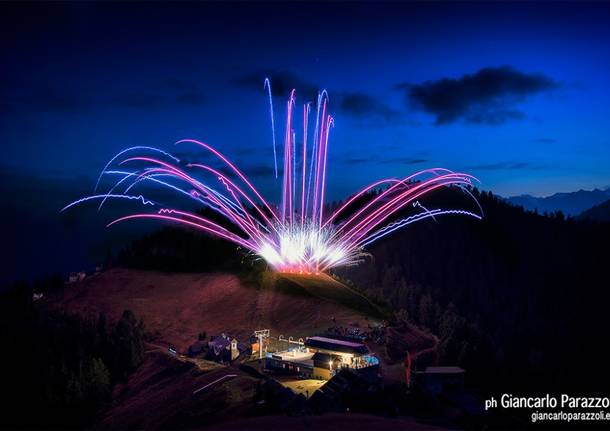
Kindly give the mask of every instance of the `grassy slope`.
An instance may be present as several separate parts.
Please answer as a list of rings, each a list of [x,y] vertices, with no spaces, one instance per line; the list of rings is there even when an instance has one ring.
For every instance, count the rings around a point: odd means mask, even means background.
[[[332,302],[339,305],[347,307],[373,318],[381,319],[386,317],[384,311],[359,292],[325,274],[316,275],[316,276],[293,274],[283,274],[277,277],[276,288],[287,290],[295,290],[300,289],[304,292],[318,298]]]
[[[211,335],[227,332],[245,341],[255,329],[269,328],[274,336],[281,335],[299,337],[308,336],[325,330],[333,325],[332,318],[340,325],[346,326],[353,322],[366,326],[367,318],[365,313],[357,310],[366,309],[364,299],[331,279],[323,282],[293,283],[267,283],[262,287],[254,287],[242,282],[238,277],[228,274],[173,274],[149,271],[113,269],[87,279],[66,289],[62,297],[54,300],[55,305],[69,311],[95,316],[100,312],[106,313],[110,321],[117,319],[124,309],[131,309],[144,320],[147,332],[154,334],[158,343],[171,343],[184,350],[195,341],[199,332],[204,331]],[[343,305],[343,301],[357,306],[352,307]]]
[[[204,426],[231,418],[247,416],[253,407],[250,401],[255,395],[258,380],[241,372],[235,368],[221,367],[212,371],[200,371],[193,363],[179,361],[163,352],[156,351],[147,354],[144,364],[131,376],[126,384],[115,388],[112,405],[99,420],[97,428],[106,429],[179,429],[192,427],[193,425]],[[193,392],[227,374],[237,374],[237,377],[223,381],[194,395]]]

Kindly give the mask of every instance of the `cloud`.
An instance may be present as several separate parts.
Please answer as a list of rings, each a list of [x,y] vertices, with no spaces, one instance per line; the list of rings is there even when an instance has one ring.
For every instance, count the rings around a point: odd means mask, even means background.
[[[405,92],[406,101],[410,106],[436,116],[435,122],[437,125],[446,124],[462,120],[470,123],[489,124],[499,124],[511,120],[523,118],[525,114],[513,107],[529,96],[534,94],[552,90],[563,85],[545,75],[536,73],[524,73],[508,66],[484,68],[473,74],[467,74],[459,78],[445,78],[426,82],[419,84],[401,83],[397,87]]]
[[[35,96],[34,105],[45,111],[56,111],[70,113],[88,111],[92,108],[92,104],[80,98],[67,95],[60,95],[49,93],[45,94],[39,94]]]
[[[83,96],[60,91],[47,86],[42,86],[32,90],[30,94],[26,94],[22,96],[12,97],[7,97],[7,104],[10,105],[26,106],[31,109],[48,112],[71,113],[89,112],[93,109],[94,105],[93,101]]]
[[[169,93],[176,93],[175,100],[176,104],[198,106],[203,105],[207,103],[207,99],[196,82],[174,77],[166,78],[157,82],[152,85],[156,88],[160,88],[165,90]]]
[[[317,94],[320,89],[320,87],[289,71],[280,71],[262,70],[244,75],[233,80],[233,84],[240,87],[264,90],[264,78],[270,78],[272,94],[275,97],[287,98],[291,90],[296,89],[298,93],[308,101],[312,101],[316,100]]]
[[[429,161],[429,160],[421,158],[398,157],[386,158],[382,158],[374,156],[369,157],[365,157],[349,158],[343,160],[343,163],[351,165],[368,164],[396,164],[409,165],[425,163]]]
[[[170,151],[171,154],[185,162],[208,162],[212,161],[220,166],[223,164],[218,158],[208,151],[206,151],[200,147],[192,145],[191,146],[185,145],[178,145],[174,151]],[[239,156],[251,156],[257,154],[258,150],[257,147],[236,147],[226,151],[223,151],[224,155],[240,166],[242,165],[241,161],[235,158]]]
[[[180,105],[200,106],[207,103],[207,99],[196,82],[174,77],[170,77],[155,81],[143,86],[140,90],[127,94],[122,94],[112,99],[110,103],[119,106],[144,109],[155,109],[174,102]]]
[[[90,113],[100,108],[111,107],[118,107],[147,110],[160,108],[173,104],[197,106],[207,103],[205,96],[194,82],[172,78],[151,82],[128,92],[124,92],[117,88],[109,88],[102,92],[93,92],[89,89],[84,88],[78,89],[53,85],[49,83],[26,84],[22,82],[16,82],[11,86],[3,84],[0,88],[0,93],[2,100],[0,104],[0,112],[9,113],[25,110],[65,114]]]
[[[239,168],[242,173],[249,179],[266,177],[270,178],[275,176],[275,170],[273,165],[260,163],[262,164],[243,165],[238,163]],[[237,179],[235,172],[226,165],[215,166],[215,168],[229,178]],[[278,165],[278,176],[283,176],[283,167]]]
[[[391,159],[385,159],[380,161],[381,164],[403,164],[407,165],[420,164],[428,162],[430,160],[419,158],[395,158]]]
[[[29,82],[23,79],[13,79],[9,78],[0,80],[0,110],[4,113],[13,113],[25,108],[26,109],[44,112],[75,113],[91,110],[94,104],[80,92],[68,91],[64,91],[49,83],[35,83]]]
[[[275,176],[275,170],[271,159],[271,163],[264,161],[258,162],[263,158],[257,155],[258,151],[251,147],[241,147],[232,149],[223,153],[249,178]],[[232,179],[237,179],[236,173],[227,165],[211,153],[196,148],[192,149],[183,148],[172,152],[172,155],[180,159],[180,165],[185,169],[189,170],[187,165],[192,163],[199,164],[203,164],[215,169]],[[203,171],[193,167],[193,172],[215,176],[206,171]],[[281,165],[277,167],[279,176],[283,173],[283,169]],[[281,164],[281,160],[277,161]]]
[[[324,87],[315,84],[289,71],[280,71],[263,70],[248,74],[233,80],[233,84],[240,87],[264,90],[264,78],[269,78],[273,96],[286,99],[289,95],[291,90],[295,88],[302,101],[316,101],[318,92]],[[385,121],[395,121],[400,119],[401,115],[400,111],[391,108],[377,97],[360,91],[336,91],[332,90],[330,96],[332,109],[341,114],[360,119],[366,118],[381,119]]]
[[[523,169],[538,170],[543,168],[543,166],[534,164],[527,162],[522,161],[518,162],[512,161],[508,161],[506,162],[499,162],[487,164],[482,164],[470,166],[465,168],[465,170],[521,170]]]
[[[338,94],[339,102],[339,111],[347,115],[350,115],[356,117],[366,117],[377,116],[389,121],[393,121],[398,120],[401,116],[400,112],[388,106],[375,97],[365,93],[359,92],[344,92]]]
[[[342,161],[346,164],[362,164],[371,163],[371,158],[363,157],[359,157],[357,158],[349,158]]]
[[[243,171],[250,177],[254,178],[255,177],[270,177],[275,176],[275,168],[271,165],[261,164],[259,165],[254,165],[246,167]],[[284,170],[278,167],[278,175],[282,175]]]

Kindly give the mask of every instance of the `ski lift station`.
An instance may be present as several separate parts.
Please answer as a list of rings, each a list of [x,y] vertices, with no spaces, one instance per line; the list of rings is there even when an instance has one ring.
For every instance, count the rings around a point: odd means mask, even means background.
[[[297,340],[286,339],[281,336],[277,339],[288,343],[288,348],[283,351],[265,353],[265,368],[278,373],[298,376],[311,379],[328,380],[343,368],[348,368],[358,373],[373,377],[377,376],[379,369],[379,361],[369,350],[365,344],[349,339],[332,338],[321,336],[315,336]]]

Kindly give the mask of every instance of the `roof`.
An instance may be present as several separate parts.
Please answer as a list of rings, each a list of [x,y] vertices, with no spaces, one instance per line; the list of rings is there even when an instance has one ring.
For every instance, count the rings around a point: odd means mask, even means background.
[[[212,339],[212,340],[208,342],[208,346],[213,348],[216,355],[221,350],[229,347],[231,343],[231,341],[227,338],[225,338],[221,336],[217,336]]]
[[[319,336],[314,336],[306,339],[304,343],[306,347],[317,349],[322,349],[346,353],[353,353],[364,354],[368,353],[368,348],[364,344],[356,342],[336,339]]]
[[[425,368],[425,373],[432,374],[456,374],[463,373],[466,371],[461,368],[456,366],[433,366]]]
[[[303,352],[296,350],[292,351],[282,351],[273,353],[273,357],[277,357],[284,361],[301,361],[311,359],[314,353],[307,352]]]

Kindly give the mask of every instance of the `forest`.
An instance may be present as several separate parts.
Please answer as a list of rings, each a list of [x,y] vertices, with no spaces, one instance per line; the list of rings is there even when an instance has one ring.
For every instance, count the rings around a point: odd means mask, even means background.
[[[33,292],[48,294],[62,288],[61,277],[52,277],[37,281],[34,285],[21,283],[2,293],[0,300],[0,341],[3,347],[2,364],[0,371],[4,389],[2,423],[4,429],[67,429],[86,428],[92,425],[97,415],[108,405],[113,385],[124,381],[144,360],[144,325],[131,311],[125,310],[117,323],[110,324],[102,313],[95,319],[88,319],[50,308],[33,300]]]
[[[482,221],[453,217],[440,218],[413,225],[379,241],[370,249],[371,257],[365,264],[340,271],[342,277],[349,279],[375,297],[387,300],[399,315],[440,336],[441,342],[438,361],[443,365],[460,365],[467,370],[469,384],[483,391],[512,390],[553,391],[602,391],[610,383],[608,374],[600,371],[605,367],[603,333],[610,324],[607,263],[610,259],[610,224],[575,220],[560,213],[538,214],[511,205],[490,193],[473,190],[485,213]],[[435,195],[437,202],[450,203],[458,197],[448,191]]]

